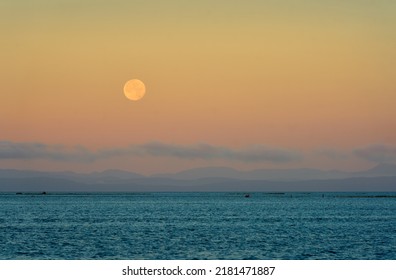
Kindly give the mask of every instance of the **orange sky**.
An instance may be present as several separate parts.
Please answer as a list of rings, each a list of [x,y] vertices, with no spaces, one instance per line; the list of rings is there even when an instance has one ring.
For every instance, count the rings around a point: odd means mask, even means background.
[[[386,161],[395,161],[394,148],[396,144],[396,85],[394,81],[396,74],[396,4],[392,1],[260,1],[115,1],[36,1],[18,0],[0,4],[1,64],[0,142],[13,143],[17,146],[0,145],[0,168],[72,169],[78,171],[117,168],[142,172],[147,174],[167,170],[174,171],[194,166],[223,165],[246,169],[269,167],[308,167],[357,169],[371,166],[377,162],[353,155],[355,150],[375,146],[385,147],[393,157]],[[154,142],[189,148],[202,143],[238,151],[255,146],[301,153],[301,160],[276,163],[267,159],[251,162],[220,157],[216,159],[182,158],[170,155],[134,155],[101,159],[88,163],[56,160],[38,157],[28,158],[10,156],[20,143],[40,143],[44,145],[81,146],[93,152],[103,149],[124,148]],[[122,91],[124,83],[134,77],[146,82],[146,97],[137,102],[127,101]],[[318,156],[316,150],[330,149],[345,156],[337,159]]]

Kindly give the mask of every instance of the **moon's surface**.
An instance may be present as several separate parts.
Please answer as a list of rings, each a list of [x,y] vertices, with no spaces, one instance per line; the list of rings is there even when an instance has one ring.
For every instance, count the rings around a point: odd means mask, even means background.
[[[137,101],[144,97],[146,89],[145,84],[141,81],[137,79],[134,79],[127,81],[124,86],[124,93],[127,98],[134,101]]]

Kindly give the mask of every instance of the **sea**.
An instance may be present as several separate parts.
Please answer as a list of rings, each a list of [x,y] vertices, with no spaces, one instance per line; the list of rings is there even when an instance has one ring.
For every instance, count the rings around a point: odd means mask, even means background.
[[[171,193],[155,193],[14,193],[0,193],[0,260],[50,260],[54,259],[71,260],[164,260],[207,260],[222,259],[245,260],[261,259],[270,260],[385,260],[396,260],[396,193],[239,193],[235,192]]]

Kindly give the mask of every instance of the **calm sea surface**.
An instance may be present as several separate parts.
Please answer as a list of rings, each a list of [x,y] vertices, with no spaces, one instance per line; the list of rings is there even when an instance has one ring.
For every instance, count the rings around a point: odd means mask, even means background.
[[[15,195],[2,193],[0,197],[0,259],[286,259],[396,259],[396,193],[251,193],[249,198],[245,198],[243,193],[187,193],[51,194],[44,195],[30,194]]]

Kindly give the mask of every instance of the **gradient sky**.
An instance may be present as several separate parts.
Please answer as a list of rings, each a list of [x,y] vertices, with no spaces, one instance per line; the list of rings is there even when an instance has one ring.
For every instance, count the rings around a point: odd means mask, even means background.
[[[202,166],[228,166],[240,169],[312,167],[326,169],[360,170],[382,162],[396,163],[396,1],[388,0],[322,0],[215,1],[85,0],[2,0],[0,4],[0,96],[0,168],[89,171],[117,168],[149,174]],[[133,78],[141,79],[146,84],[147,94],[141,101],[133,102],[125,98],[122,91],[125,82]]]

